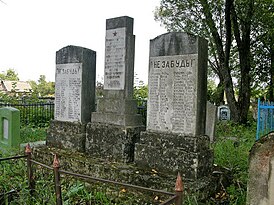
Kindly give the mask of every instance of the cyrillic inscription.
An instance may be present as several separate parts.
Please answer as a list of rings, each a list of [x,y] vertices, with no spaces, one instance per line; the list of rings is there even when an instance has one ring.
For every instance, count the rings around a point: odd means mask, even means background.
[[[192,54],[190,55],[164,56],[154,57],[150,57],[149,76],[149,92],[148,115],[148,129],[159,131],[167,131],[179,133],[191,134],[195,128],[196,114],[195,114],[196,82],[196,78],[198,55],[196,54]]]
[[[56,68],[55,91],[55,119],[62,121],[81,121],[81,96],[82,74],[82,63],[69,63],[67,64],[56,64]]]
[[[113,90],[123,90],[125,85],[125,62],[126,40],[126,28],[116,28],[118,29],[114,29],[106,30],[105,49],[105,62],[104,85],[104,89]]]

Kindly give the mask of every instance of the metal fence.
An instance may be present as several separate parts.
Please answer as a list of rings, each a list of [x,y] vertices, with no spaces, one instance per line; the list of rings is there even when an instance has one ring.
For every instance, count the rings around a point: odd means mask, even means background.
[[[53,119],[54,119],[54,104],[53,102],[49,102],[45,103],[44,102],[32,103],[19,103],[21,102],[15,103],[6,103],[0,102],[0,107],[12,107],[16,108],[21,111],[20,112],[20,118],[21,126],[32,125],[30,126],[39,127],[44,127],[48,126],[49,121]]]
[[[258,104],[257,119],[257,123],[256,140],[257,140],[262,136],[274,130],[274,104],[273,102],[261,101],[258,98]]]
[[[178,173],[175,189],[175,193],[138,186],[119,182],[109,180],[100,178],[93,177],[86,175],[79,174],[63,170],[60,169],[60,164],[58,159],[56,155],[54,156],[53,165],[52,167],[36,161],[31,158],[31,149],[28,144],[25,151],[25,155],[6,158],[0,159],[0,162],[25,158],[27,159],[27,167],[26,165],[27,170],[28,188],[28,194],[32,196],[37,193],[38,178],[35,173],[34,165],[39,166],[39,172],[41,175],[41,169],[47,170],[47,173],[44,172],[42,175],[44,176],[46,174],[51,175],[54,182],[50,184],[50,183],[45,185],[45,182],[43,182],[43,189],[47,188],[52,185],[52,190],[55,195],[55,203],[58,205],[63,205],[62,194],[64,190],[62,186],[62,180],[68,176],[80,179],[90,183],[90,181],[98,182],[103,184],[119,186],[130,189],[141,191],[145,193],[150,192],[156,193],[158,194],[167,196],[167,199],[159,205],[170,205],[168,204],[183,205],[183,188],[181,176]],[[4,193],[0,193],[0,205],[2,200],[8,202],[9,199],[14,199],[13,194],[18,194],[18,190],[14,189]],[[43,202],[49,203],[49,201],[44,200]]]
[[[0,107],[14,107],[20,110],[20,118],[21,126],[32,125],[30,126],[37,127],[47,127],[50,121],[50,120],[54,119],[54,98],[52,98],[46,102],[29,103],[23,100],[19,101],[16,103],[8,103],[0,102]],[[143,124],[146,125],[147,107],[147,101],[145,100],[138,100],[137,103],[137,113],[141,115]]]

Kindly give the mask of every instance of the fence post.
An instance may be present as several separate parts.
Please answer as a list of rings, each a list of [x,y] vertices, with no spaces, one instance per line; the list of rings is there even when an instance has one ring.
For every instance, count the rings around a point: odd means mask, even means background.
[[[258,98],[257,113],[257,125],[256,136],[256,140],[260,139],[259,138],[260,132],[260,99]]]
[[[55,191],[56,197],[56,204],[58,205],[62,205],[61,187],[60,176],[59,170],[60,166],[60,164],[56,154],[54,156],[53,166],[54,172]]]
[[[33,171],[32,167],[31,156],[32,152],[31,148],[29,144],[27,144],[25,149],[25,153],[27,156],[27,171],[29,186],[30,194],[32,197],[35,189],[35,183],[33,175]]]
[[[182,179],[180,173],[178,173],[176,181],[175,190],[177,197],[175,203],[175,205],[182,205],[183,203],[183,184]]]

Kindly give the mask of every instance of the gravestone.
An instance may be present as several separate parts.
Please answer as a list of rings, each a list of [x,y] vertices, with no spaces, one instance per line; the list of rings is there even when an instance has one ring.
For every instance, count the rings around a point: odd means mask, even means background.
[[[143,129],[141,116],[137,114],[137,102],[133,98],[134,61],[135,43],[135,37],[133,34],[133,19],[127,16],[123,16],[106,20],[105,56],[104,83],[103,97],[97,100],[97,111],[92,113],[91,123],[87,126],[86,151],[92,155],[107,158],[115,160],[128,162],[133,160],[134,152],[134,145],[139,136],[140,129]]]
[[[15,147],[19,146],[20,140],[20,112],[18,109],[11,107],[2,107],[4,108],[0,108],[0,144],[7,147]]]
[[[216,106],[208,101],[207,103],[207,107],[206,122],[206,127],[205,134],[210,137],[210,142],[213,142],[215,139],[215,131],[217,120],[217,106]]]
[[[147,119],[147,130],[141,133],[140,142],[136,144],[135,160],[138,165],[142,167],[175,174],[179,171],[186,180],[195,180],[209,175],[213,163],[212,152],[209,148],[209,137],[205,135],[206,110],[207,70],[207,41],[191,34],[176,32],[161,35],[150,41],[149,78],[149,89]]]
[[[218,107],[218,119],[221,121],[226,121],[230,120],[230,111],[229,107],[225,105],[222,105]]]
[[[274,144],[274,133],[272,132],[262,137],[255,143],[251,149],[249,156],[249,169],[248,174],[247,195],[247,205],[273,205],[274,203]]]
[[[55,111],[54,119],[51,123],[47,135],[47,145],[63,148],[71,148],[80,151],[84,151],[86,125],[91,119],[90,113],[95,110],[95,87],[96,65],[96,52],[86,48],[75,46],[67,46],[56,52],[56,61],[55,84]]]

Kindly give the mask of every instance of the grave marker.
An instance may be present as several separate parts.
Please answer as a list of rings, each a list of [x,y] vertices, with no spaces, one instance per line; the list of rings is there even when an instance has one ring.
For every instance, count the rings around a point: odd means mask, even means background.
[[[222,105],[218,107],[218,119],[221,121],[225,121],[230,120],[230,111],[229,107],[225,105]]]
[[[140,142],[136,144],[136,163],[147,168],[154,168],[160,171],[167,172],[180,172],[188,180],[196,180],[209,174],[211,170],[213,160],[211,151],[209,148],[209,137],[205,136],[207,85],[207,44],[206,40],[190,34],[177,32],[172,32],[157,37],[150,41],[149,76],[149,88],[147,122],[147,131],[141,133]]]
[[[69,148],[80,151],[84,151],[85,129],[86,124],[91,121],[91,117],[90,113],[95,110],[95,87],[96,65],[96,52],[86,48],[75,46],[67,46],[56,52],[56,61],[55,84],[55,119],[51,122],[47,137],[47,145],[56,146],[62,148]]]
[[[2,107],[4,108],[0,108],[0,144],[10,147],[16,147],[19,145],[20,141],[20,112],[18,109],[11,107]]]
[[[133,34],[133,18],[124,16],[106,20],[105,57],[104,80],[103,98],[98,99],[97,104],[97,111],[92,113],[91,123],[87,126],[86,151],[90,154],[106,158],[106,157],[120,161],[133,161],[135,143],[139,135],[140,130],[143,128],[141,115],[137,115],[137,102],[133,98],[134,61],[135,45],[135,37]]]

